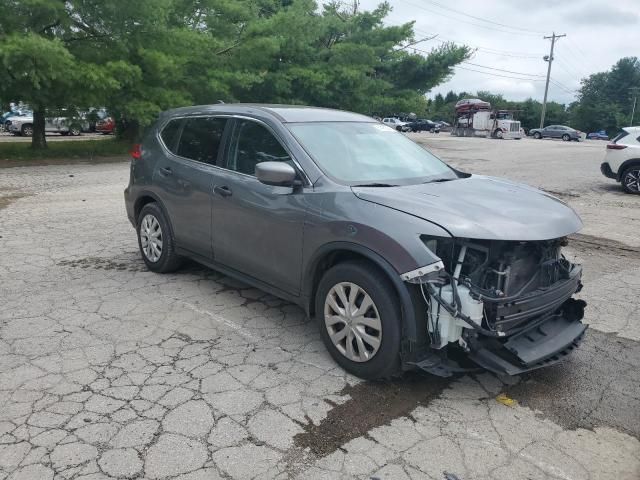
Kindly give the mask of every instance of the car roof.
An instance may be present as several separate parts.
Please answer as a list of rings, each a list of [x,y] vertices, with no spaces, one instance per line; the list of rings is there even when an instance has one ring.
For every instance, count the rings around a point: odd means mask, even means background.
[[[621,129],[629,133],[636,133],[640,132],[640,126],[634,126],[630,127],[624,127]]]
[[[166,111],[162,115],[173,116],[181,116],[203,114],[233,114],[255,116],[271,116],[283,123],[294,122],[377,122],[372,118],[356,113],[333,109],[316,107],[295,105],[264,104],[236,103],[234,104],[225,104],[203,105],[178,108]]]

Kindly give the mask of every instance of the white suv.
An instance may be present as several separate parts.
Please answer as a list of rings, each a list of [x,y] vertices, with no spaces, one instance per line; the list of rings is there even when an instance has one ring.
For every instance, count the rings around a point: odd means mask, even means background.
[[[606,147],[606,153],[604,161],[601,165],[601,173],[607,177],[620,182],[624,190],[629,193],[640,194],[640,126],[634,127],[625,127]]]
[[[405,132],[409,130],[407,123],[393,117],[388,117],[381,120],[384,124],[397,130]]]

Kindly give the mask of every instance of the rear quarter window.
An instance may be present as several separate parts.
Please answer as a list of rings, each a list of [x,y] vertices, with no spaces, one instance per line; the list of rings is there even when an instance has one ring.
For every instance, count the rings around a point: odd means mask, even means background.
[[[177,154],[177,142],[181,124],[182,120],[180,119],[170,121],[165,125],[160,134],[162,140],[165,145],[172,153]]]

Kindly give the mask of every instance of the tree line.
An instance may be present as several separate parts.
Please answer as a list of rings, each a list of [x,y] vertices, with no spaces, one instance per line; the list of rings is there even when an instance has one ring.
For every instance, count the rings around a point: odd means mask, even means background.
[[[623,57],[610,70],[593,74],[581,80],[581,85],[577,92],[577,100],[568,104],[548,101],[544,125],[563,124],[587,132],[605,130],[612,136],[621,128],[630,125],[633,107],[634,95],[640,96],[640,60],[636,57]],[[516,117],[525,129],[538,128],[543,104],[539,101],[531,98],[521,101],[509,101],[500,94],[486,91],[479,91],[475,93],[451,91],[444,95],[439,94],[428,101],[426,115],[434,119],[450,121],[453,117],[455,103],[464,98],[478,98],[490,102],[493,108],[514,111]],[[634,123],[636,125],[640,124],[640,99],[639,97]]]
[[[426,55],[410,53],[405,47],[414,41],[413,22],[397,26],[384,26],[383,21],[392,9],[386,1],[370,12],[347,6],[338,1],[321,4],[310,0],[0,0],[0,101],[28,103],[34,111],[33,148],[45,148],[44,123],[48,111],[63,108],[106,107],[115,118],[121,135],[134,137],[162,111],[177,106],[226,102],[250,102],[306,104],[351,110],[371,115],[399,111],[424,112],[427,107],[426,93],[453,74],[453,67],[470,56],[470,48],[452,43],[439,45]]]

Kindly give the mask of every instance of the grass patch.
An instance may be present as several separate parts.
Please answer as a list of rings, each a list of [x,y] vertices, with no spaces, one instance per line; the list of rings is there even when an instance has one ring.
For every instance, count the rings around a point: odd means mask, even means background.
[[[28,161],[33,160],[60,159],[83,159],[90,160],[95,157],[109,157],[126,155],[131,147],[130,143],[121,141],[115,138],[107,138],[109,139],[91,140],[49,141],[47,150],[33,150],[30,143],[26,142],[0,142],[0,160],[7,160],[11,161],[22,160]]]

